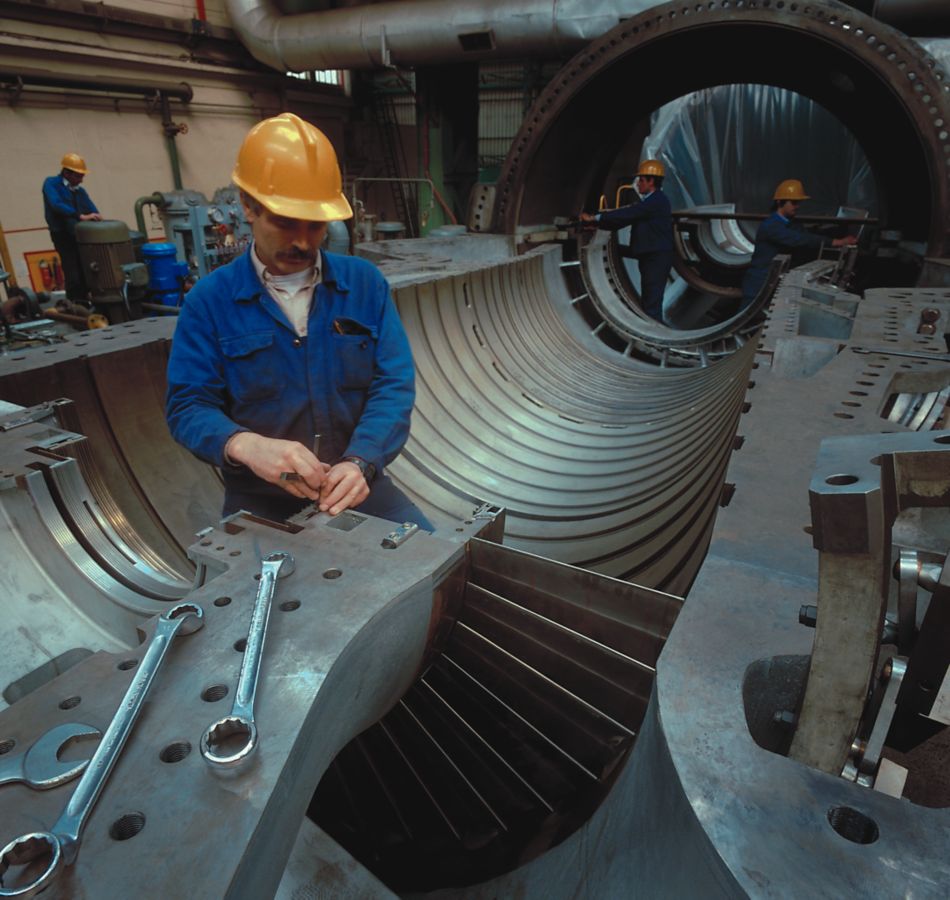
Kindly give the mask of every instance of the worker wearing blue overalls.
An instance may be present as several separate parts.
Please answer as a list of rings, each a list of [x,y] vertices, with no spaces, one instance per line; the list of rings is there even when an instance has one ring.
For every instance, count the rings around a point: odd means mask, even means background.
[[[289,112],[257,124],[245,138],[233,174],[255,241],[246,253],[202,279],[188,293],[177,324],[168,367],[167,418],[173,437],[199,457],[221,468],[226,490],[224,516],[242,509],[273,520],[283,520],[313,501],[334,516],[347,508],[432,529],[425,517],[382,471],[401,451],[408,435],[415,393],[413,361],[408,341],[383,275],[369,261],[321,251],[328,221],[347,220],[353,213],[341,189],[341,176],[333,146],[321,131]]]
[[[596,224],[596,228],[614,231],[631,225],[630,248],[638,262],[641,284],[641,304],[645,313],[657,321],[663,322],[663,299],[673,261],[673,227],[670,202],[662,190],[665,168],[660,160],[648,159],[640,164],[635,181],[635,187],[641,199],[639,203],[593,214],[581,213],[581,222]]]
[[[749,268],[744,275],[742,286],[744,307],[752,303],[767,280],[771,262],[777,254],[819,249],[828,239],[808,232],[793,220],[802,202],[810,198],[804,191],[802,181],[795,179],[786,179],[779,184],[774,193],[771,215],[762,222],[757,230],[754,250]],[[857,243],[853,235],[830,240],[831,246],[838,247]]]
[[[75,233],[76,225],[81,221],[99,221],[101,217],[95,205],[81,184],[88,170],[83,159],[75,153],[68,153],[62,158],[60,174],[45,178],[42,189],[45,217],[53,244],[60,258],[63,270],[67,297],[74,302],[88,303],[88,289],[83,275]]]

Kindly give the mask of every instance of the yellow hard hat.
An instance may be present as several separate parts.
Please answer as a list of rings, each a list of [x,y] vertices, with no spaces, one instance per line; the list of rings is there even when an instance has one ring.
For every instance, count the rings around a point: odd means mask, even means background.
[[[80,174],[85,175],[89,172],[84,161],[78,154],[72,153],[66,153],[61,160],[61,167]]]
[[[242,144],[232,176],[233,182],[274,214],[309,221],[331,221],[349,219],[353,211],[342,192],[342,180],[336,154],[330,141],[319,129],[291,113],[284,113],[259,123],[251,129]]]
[[[801,201],[810,199],[809,195],[805,194],[803,186],[801,181],[796,179],[786,179],[778,185],[773,196],[773,200],[782,201]]]
[[[662,162],[655,159],[648,159],[641,162],[638,170],[636,176],[642,176],[665,177],[665,168]]]

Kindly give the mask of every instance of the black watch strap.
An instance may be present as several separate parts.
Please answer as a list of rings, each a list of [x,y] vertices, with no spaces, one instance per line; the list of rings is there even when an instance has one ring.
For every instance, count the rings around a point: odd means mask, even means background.
[[[376,467],[372,464],[359,457],[354,456],[344,457],[344,461],[351,462],[358,466],[367,484],[371,483],[375,477],[376,473]]]

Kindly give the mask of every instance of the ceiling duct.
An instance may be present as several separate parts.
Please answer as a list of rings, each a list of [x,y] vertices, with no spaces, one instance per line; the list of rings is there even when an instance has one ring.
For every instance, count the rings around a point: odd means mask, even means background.
[[[280,71],[301,71],[344,68],[363,69],[393,65],[405,67],[462,62],[471,59],[522,59],[529,56],[568,57],[595,38],[616,26],[620,21],[656,5],[654,0],[484,0],[475,3],[470,0],[403,0],[283,16],[274,0],[228,0],[227,7],[233,28],[255,59]]]

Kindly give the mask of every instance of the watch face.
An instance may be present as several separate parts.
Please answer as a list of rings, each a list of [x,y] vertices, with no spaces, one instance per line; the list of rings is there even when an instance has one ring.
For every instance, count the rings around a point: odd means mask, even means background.
[[[360,470],[362,475],[368,480],[370,476],[368,473],[374,470],[373,466],[362,459],[357,457],[350,457],[345,460],[356,464]]]

